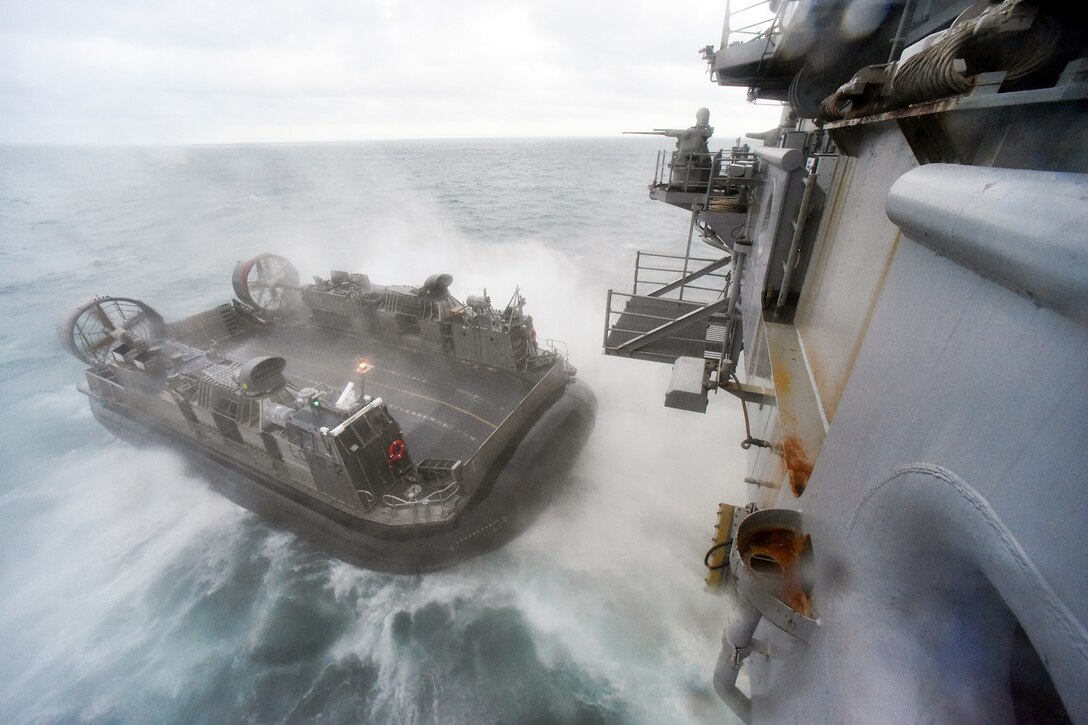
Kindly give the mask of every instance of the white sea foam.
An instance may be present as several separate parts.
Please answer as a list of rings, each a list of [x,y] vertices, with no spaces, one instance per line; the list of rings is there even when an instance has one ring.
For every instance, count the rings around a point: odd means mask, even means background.
[[[418,150],[379,145],[271,147],[104,154],[95,177],[85,157],[22,160],[73,173],[66,183],[31,169],[22,172],[29,186],[49,184],[50,209],[62,222],[45,244],[56,252],[77,239],[84,264],[27,295],[77,301],[97,291],[141,296],[171,318],[228,298],[233,260],[266,250],[286,255],[308,276],[336,269],[365,272],[376,282],[417,284],[434,272],[451,272],[458,297],[486,289],[498,305],[520,284],[542,337],[562,338],[600,405],[596,430],[575,466],[566,492],[526,532],[504,549],[432,576],[397,577],[363,571],[328,558],[216,495],[172,453],[111,442],[86,416],[85,402],[70,388],[80,369],[74,362],[25,373],[19,385],[0,383],[5,408],[30,407],[33,430],[0,490],[3,586],[10,594],[0,602],[0,639],[9,655],[0,665],[0,714],[27,721],[86,717],[123,720],[294,719],[351,713],[377,721],[523,720],[532,713],[562,721],[702,722],[725,718],[709,687],[721,626],[718,600],[701,592],[702,562],[719,500],[741,499],[741,429],[731,400],[714,400],[706,417],[661,408],[668,367],[600,356],[605,287],[628,267],[627,248],[679,243],[677,217],[644,201],[641,190],[653,159],[615,141],[437,144]],[[3,323],[0,333],[25,341],[28,355],[54,355],[52,327],[64,304]],[[600,168],[580,164],[590,150]],[[90,264],[108,253],[111,265]]]

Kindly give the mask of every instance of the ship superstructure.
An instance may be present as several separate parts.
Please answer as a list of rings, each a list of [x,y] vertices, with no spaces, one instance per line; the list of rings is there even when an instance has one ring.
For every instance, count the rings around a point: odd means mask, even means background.
[[[209,480],[235,500],[345,559],[374,569],[411,572],[438,569],[512,539],[550,497],[591,429],[596,403],[556,342],[540,340],[517,290],[505,307],[496,308],[485,293],[460,301],[450,293],[451,275],[433,275],[420,286],[377,286],[365,275],[338,271],[304,286],[286,258],[267,254],[237,264],[233,278],[236,300],[169,324],[148,304],[132,298],[98,297],[76,308],[60,326],[64,345],[88,366],[80,389],[89,396],[96,419],[124,438],[161,440],[182,449],[209,471]]]
[[[714,687],[745,722],[1088,722],[1088,487],[1088,424],[1088,122],[1088,56],[1084,23],[1061,3],[1001,2],[760,2],[728,17],[720,46],[703,51],[715,83],[748,88],[749,98],[784,101],[781,125],[718,152],[660,154],[649,196],[691,212],[687,243],[672,255],[638,255],[631,287],[609,291],[605,353],[661,362],[674,367],[664,404],[701,413],[712,391],[739,397],[747,425],[748,500],[722,504],[708,557],[708,589],[722,595],[726,624]]]

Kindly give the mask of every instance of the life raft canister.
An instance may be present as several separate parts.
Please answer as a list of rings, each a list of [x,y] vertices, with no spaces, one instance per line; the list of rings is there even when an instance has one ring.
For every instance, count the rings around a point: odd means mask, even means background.
[[[401,460],[406,455],[406,444],[403,439],[397,438],[390,443],[387,450],[387,462],[391,465]]]

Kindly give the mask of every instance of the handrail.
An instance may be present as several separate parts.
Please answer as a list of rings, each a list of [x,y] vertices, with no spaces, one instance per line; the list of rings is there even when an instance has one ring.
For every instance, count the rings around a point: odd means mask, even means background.
[[[639,253],[642,256],[661,258],[679,259],[682,260],[686,258],[683,255],[675,255],[647,252],[644,251]],[[687,257],[691,261],[708,263],[717,261],[717,258],[709,258]]]
[[[705,195],[706,200],[732,196],[728,188],[757,182],[753,179],[741,180],[729,177],[725,172],[732,164],[754,162],[757,157],[756,152],[732,148],[727,153],[725,149],[706,153],[695,152],[690,154],[684,164],[677,164],[677,152],[659,151],[655,162],[654,178],[651,188],[663,188]]]
[[[402,508],[408,506],[441,503],[447,501],[458,493],[459,485],[458,481],[454,481],[443,488],[433,491],[426,496],[418,499],[407,500],[391,494],[387,494],[383,495],[382,500],[383,504],[391,508]]]
[[[680,290],[682,300],[683,289],[695,289],[716,292],[724,292],[724,288],[720,290],[693,285],[692,281],[710,275],[730,262],[731,256],[727,256],[706,265],[700,269],[688,272],[686,262],[682,277],[651,292],[650,296],[659,297],[672,290]]]
[[[704,322],[715,314],[725,311],[732,301],[728,299],[723,299],[711,304],[699,306],[659,326],[647,331],[638,332],[636,336],[617,345],[613,346],[612,350],[617,353],[624,351],[629,353],[655,341],[665,338],[686,340],[673,333],[686,329],[690,325],[695,323]],[[692,341],[705,345],[709,342],[704,338]]]
[[[771,37],[779,31],[784,22],[789,6],[795,4],[796,0],[761,0],[738,10],[732,11],[727,10],[726,21],[722,36],[721,43],[722,48],[738,43],[750,42],[761,37]],[[754,17],[753,12],[765,8],[766,13],[759,20],[751,21],[745,20],[749,24],[738,27],[733,27],[733,21],[746,13],[750,17]],[[747,37],[733,40],[734,35]]]
[[[567,344],[563,341],[551,338],[547,338],[544,343],[550,351],[560,357],[565,361],[567,360],[569,356]]]
[[[629,293],[612,290],[612,294],[623,297],[644,296],[666,299],[675,299],[665,294],[676,292],[680,301],[690,301],[696,304],[707,303],[706,297],[696,296],[695,300],[684,300],[682,293],[688,291],[704,292],[719,297],[723,295],[730,276],[729,270],[721,271],[729,262],[729,255],[716,258],[695,257],[638,251],[636,255],[633,278]],[[657,259],[683,261],[685,268],[642,264],[643,257]],[[646,278],[645,272],[659,273]],[[694,269],[689,268],[690,263],[697,263]],[[649,292],[643,292],[649,286]],[[701,280],[703,284],[695,284]]]

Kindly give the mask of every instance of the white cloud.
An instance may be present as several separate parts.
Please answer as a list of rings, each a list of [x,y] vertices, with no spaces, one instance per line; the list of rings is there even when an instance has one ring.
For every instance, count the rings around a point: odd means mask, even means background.
[[[625,129],[686,125],[699,105],[716,110],[716,125],[732,134],[771,126],[777,112],[744,105],[741,90],[715,88],[706,77],[697,50],[718,37],[725,7],[697,1],[612,3],[570,0],[423,2],[320,0],[313,2],[57,2],[15,3],[6,0],[0,42],[0,142],[171,143],[483,136],[602,135]]]

